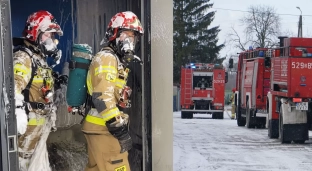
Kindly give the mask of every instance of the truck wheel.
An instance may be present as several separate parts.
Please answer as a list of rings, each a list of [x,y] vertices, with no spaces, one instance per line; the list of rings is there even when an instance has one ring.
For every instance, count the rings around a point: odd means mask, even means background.
[[[294,140],[294,143],[299,144],[304,144],[305,142],[305,140]]]
[[[218,115],[218,119],[224,119],[224,113],[222,112],[218,112],[217,115]]]
[[[251,118],[252,120],[250,111],[249,106],[247,101],[246,114],[246,124],[247,128],[255,128],[255,125],[253,125],[251,120]]]
[[[268,134],[269,138],[274,139],[279,137],[279,120],[277,119],[271,119],[270,121],[269,119],[268,126]]]
[[[188,113],[184,111],[181,111],[181,118],[183,119],[188,118]]]
[[[307,112],[307,119],[308,129],[311,130],[312,130],[312,112],[310,111],[311,112]],[[312,106],[309,106],[309,108],[312,107]]]
[[[256,118],[257,120],[257,124],[258,122],[257,127],[258,128],[264,129],[266,124],[266,118],[261,118],[263,117],[259,118],[260,117]]]
[[[188,117],[189,119],[193,119],[193,112],[188,112]]]
[[[281,143],[284,143],[287,144],[292,142],[288,140],[286,140],[287,134],[284,133],[284,129],[285,129],[283,122],[283,113],[282,106],[280,106],[279,121],[279,136]]]
[[[237,112],[240,110],[236,109],[236,113],[237,125],[240,126],[245,126],[246,124],[246,119],[242,117],[240,112]]]
[[[224,117],[223,118],[223,113],[221,112],[216,112],[212,114],[212,119],[223,119]]]
[[[212,113],[212,119],[217,119],[217,113]]]

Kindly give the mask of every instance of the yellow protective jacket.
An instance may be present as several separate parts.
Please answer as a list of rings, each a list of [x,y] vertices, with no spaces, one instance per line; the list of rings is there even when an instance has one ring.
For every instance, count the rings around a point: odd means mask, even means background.
[[[121,114],[117,106],[120,99],[120,94],[126,83],[128,75],[123,65],[119,60],[119,59],[112,49],[108,48],[104,48],[99,52],[98,52],[92,60],[89,69],[87,77],[87,83],[88,93],[92,98],[92,108],[89,112],[85,119],[85,121],[96,125],[105,126],[105,122]],[[88,128],[84,127],[83,130],[88,133]]]
[[[22,50],[22,49],[13,53],[14,80],[15,86],[15,94],[22,94],[23,91],[31,81],[29,89],[29,96],[24,98],[29,100],[27,102],[28,110],[38,114],[46,114],[51,108],[52,102],[46,102],[44,97],[44,93],[41,88],[45,85],[53,93],[54,82],[52,74],[52,70],[44,59],[42,55],[29,50]],[[32,69],[36,69],[33,74],[33,79],[31,82],[32,73]],[[33,46],[26,41],[24,43],[28,46]],[[47,107],[44,109],[38,109],[38,105],[40,105],[39,107]],[[31,125],[31,120],[30,123]]]
[[[230,98],[230,101],[233,106],[235,103],[235,97],[234,99],[235,95],[233,92]]]

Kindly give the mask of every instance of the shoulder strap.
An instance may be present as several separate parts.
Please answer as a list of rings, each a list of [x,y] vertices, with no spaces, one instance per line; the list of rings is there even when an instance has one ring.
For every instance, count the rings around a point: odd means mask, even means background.
[[[33,81],[33,79],[35,75],[37,68],[38,68],[36,64],[32,62],[31,78],[30,79],[27,85],[23,91],[24,96],[24,100],[25,102],[29,102],[29,94],[31,85]]]
[[[89,66],[90,64],[79,62],[78,62],[71,60],[69,63],[69,67],[68,68],[72,70],[76,68],[78,68],[88,70],[89,68]]]

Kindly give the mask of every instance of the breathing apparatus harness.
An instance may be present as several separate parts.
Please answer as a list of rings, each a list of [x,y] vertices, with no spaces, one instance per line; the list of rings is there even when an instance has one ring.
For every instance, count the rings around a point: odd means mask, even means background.
[[[33,58],[34,55],[33,52],[38,53],[40,53],[40,50],[35,49],[35,47],[31,46],[29,42],[29,46],[26,42],[22,44],[17,44],[15,48],[13,49],[13,53],[17,52],[18,51],[22,51],[26,53],[30,56],[32,62],[31,67],[31,76],[29,81],[22,93],[24,96],[24,101],[27,105],[24,106],[27,114],[29,114],[29,108],[37,110],[50,110],[52,107],[50,103],[53,101],[53,93],[52,88],[47,82],[45,77],[43,81],[43,85],[41,88],[42,94],[43,92],[43,97],[47,104],[46,104],[39,102],[30,102],[29,96],[30,94],[30,89],[34,78],[37,74],[36,72],[38,68],[38,66],[42,66],[39,60]]]

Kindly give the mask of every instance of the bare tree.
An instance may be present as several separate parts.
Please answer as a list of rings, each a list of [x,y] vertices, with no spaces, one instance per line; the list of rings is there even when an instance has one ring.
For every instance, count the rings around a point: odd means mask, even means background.
[[[245,47],[251,42],[246,38],[244,39],[240,37],[238,33],[235,29],[234,26],[231,26],[231,31],[228,36],[230,38],[229,42],[235,47],[233,48],[237,48],[241,50],[241,51],[245,51],[246,50]],[[246,34],[245,36],[247,36]]]
[[[277,37],[279,36],[280,30],[280,17],[276,13],[275,8],[269,6],[261,5],[259,6],[250,6],[248,12],[244,17],[240,19],[240,23],[241,22],[245,28],[245,39],[242,38],[232,26],[232,32],[229,34],[231,43],[234,43],[234,47],[236,47],[241,50],[245,50],[246,45],[252,45],[256,47],[263,47],[268,48],[276,46],[278,41]]]

